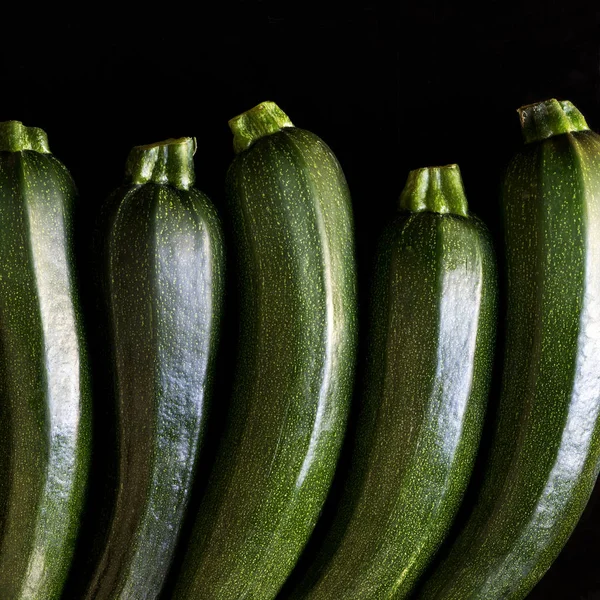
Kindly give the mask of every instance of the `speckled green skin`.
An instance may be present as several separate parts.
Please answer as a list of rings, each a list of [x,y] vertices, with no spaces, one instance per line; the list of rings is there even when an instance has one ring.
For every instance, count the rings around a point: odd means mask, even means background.
[[[466,205],[457,166],[426,169],[426,176],[441,170],[443,182],[433,199],[434,177],[428,177],[422,190],[411,187],[412,171],[402,202],[420,208],[416,211],[402,211],[385,229],[380,241],[373,289],[364,398],[358,417],[351,469],[330,530],[301,584],[288,596],[295,599],[320,600],[406,598],[441,543],[456,513],[471,474],[481,434],[491,374],[496,316],[497,281],[494,255],[488,230],[476,217],[451,214],[450,206]],[[460,186],[453,190],[450,184],[455,178]]]
[[[42,130],[22,127],[18,122],[0,123],[0,326],[0,598],[14,600],[52,600],[60,597],[70,564],[80,519],[87,478],[90,447],[90,405],[87,362],[81,331],[72,249],[72,206],[76,196],[74,184],[66,168],[50,154],[46,145],[25,144],[29,149],[19,150],[32,130],[37,142]],[[17,144],[7,151],[6,136]]]
[[[508,281],[506,349],[503,388],[496,431],[483,488],[474,511],[450,553],[424,589],[422,599],[524,599],[556,557],[575,526],[590,496],[599,469],[600,349],[600,137],[588,130],[554,136],[528,144],[511,162],[504,181],[502,196],[504,209]]]
[[[89,600],[157,599],[170,565],[190,493],[194,469],[202,445],[221,310],[224,275],[224,250],[220,223],[213,207],[206,196],[193,187],[192,139],[188,138],[156,145],[133,149],[128,165],[130,182],[118,190],[108,203],[113,208],[106,235],[106,288],[110,317],[116,393],[118,450],[117,496],[106,544],[86,596]]]
[[[353,380],[356,336],[356,293],[353,230],[349,192],[341,169],[330,149],[314,134],[292,126],[265,136],[237,156],[228,172],[228,194],[236,222],[241,283],[242,329],[233,403],[229,426],[197,522],[174,597],[180,600],[196,598],[265,600],[274,598],[295,564],[315,524],[332,479],[344,433]]]

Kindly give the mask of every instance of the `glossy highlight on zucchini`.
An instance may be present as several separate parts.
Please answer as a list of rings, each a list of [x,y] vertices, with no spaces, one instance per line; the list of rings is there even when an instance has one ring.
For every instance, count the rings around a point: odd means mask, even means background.
[[[460,536],[423,591],[420,598],[451,599],[499,598],[515,600],[525,598],[559,553],[580,518],[595,483],[600,463],[599,417],[600,411],[600,164],[600,136],[590,131],[582,115],[570,102],[551,100],[518,109],[526,144],[509,165],[502,188],[507,262],[507,300],[506,351],[499,414],[485,478],[476,506]]]
[[[52,600],[60,597],[68,573],[80,520],[88,473],[90,450],[90,399],[87,360],[80,323],[79,298],[75,280],[72,235],[72,211],[77,191],[68,171],[50,152],[46,135],[41,129],[23,126],[19,121],[0,122],[0,597],[13,600]]]
[[[476,456],[485,413],[492,368],[496,319],[497,281],[494,253],[489,233],[481,221],[469,213],[458,165],[411,170],[399,204],[399,213],[385,228],[378,249],[367,337],[367,371],[351,459],[351,469],[335,515],[319,551],[315,553],[300,584],[284,598],[315,600],[407,598],[449,529],[464,494]]]
[[[224,273],[224,249],[220,222],[209,199],[193,186],[195,139],[181,138],[133,148],[127,161],[127,182],[108,199],[104,235],[104,286],[110,326],[110,349],[113,363],[118,459],[116,478],[117,493],[106,540],[85,597],[91,600],[110,600],[130,598],[156,599],[161,592],[177,543],[206,426],[206,417],[221,314]]]
[[[356,336],[356,290],[353,230],[350,197],[343,172],[333,153],[316,135],[293,126],[285,114],[273,103],[264,103],[230,121],[237,155],[227,174],[227,192],[235,224],[242,310],[240,348],[236,369],[234,394],[228,425],[196,524],[174,595],[178,600],[195,598],[268,600],[274,598],[292,569],[315,524],[331,483],[344,433],[353,380]]]

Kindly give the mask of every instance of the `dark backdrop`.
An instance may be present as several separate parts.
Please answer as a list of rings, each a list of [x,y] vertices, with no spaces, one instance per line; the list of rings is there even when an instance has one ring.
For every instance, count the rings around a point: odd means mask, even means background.
[[[87,217],[94,214],[103,198],[120,183],[127,153],[132,146],[180,136],[197,136],[197,185],[211,196],[227,223],[223,199],[224,174],[233,154],[226,120],[265,99],[276,101],[298,126],[315,131],[334,149],[345,171],[354,200],[362,311],[366,305],[373,244],[380,228],[391,213],[410,168],[457,162],[461,167],[471,209],[485,220],[495,236],[502,268],[502,248],[497,189],[507,160],[521,143],[516,107],[551,97],[572,100],[586,116],[592,129],[600,129],[599,14],[592,3],[530,1],[511,8],[504,2],[477,3],[476,7],[423,0],[398,5],[396,14],[376,2],[363,1],[357,8],[329,9],[326,2],[294,8],[288,3],[254,2],[224,2],[211,12],[185,3],[147,6],[136,14],[102,12],[91,3],[58,15],[56,6],[2,19],[0,120],[16,119],[47,130],[52,151],[69,167],[80,189],[80,237],[86,237]],[[600,598],[600,571],[597,558],[600,545],[600,493],[597,489],[581,522],[558,560],[531,595],[533,599]],[[223,352],[227,362],[234,354],[235,327],[230,324]],[[234,299],[228,303],[231,322],[235,322]]]

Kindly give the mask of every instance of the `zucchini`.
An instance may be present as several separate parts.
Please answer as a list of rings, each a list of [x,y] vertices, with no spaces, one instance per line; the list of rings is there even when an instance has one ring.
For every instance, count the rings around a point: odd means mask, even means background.
[[[469,214],[458,165],[411,170],[399,204],[400,212],[384,231],[379,246],[375,270],[363,402],[359,411],[348,477],[327,535],[312,559],[302,582],[291,592],[290,597],[316,600],[406,598],[446,535],[469,481],[482,430],[493,361],[497,294],[495,259],[489,233],[481,221]]]
[[[85,597],[89,599],[157,598],[163,586],[179,535],[206,426],[206,413],[219,328],[224,280],[224,252],[221,228],[216,212],[205,195],[194,188],[193,138],[182,138],[134,148],[127,159],[127,182],[109,198],[103,219],[104,235],[104,285],[109,321],[114,378],[118,463],[115,481],[117,492],[106,539]]]
[[[0,122],[0,597],[13,600],[51,600],[60,597],[71,562],[85,494],[90,454],[91,430],[88,366],[80,322],[79,299],[75,281],[72,233],[72,211],[76,196],[75,186],[66,168],[50,152],[46,135],[41,129],[26,127],[16,121]]]
[[[227,174],[227,188],[237,236],[241,306],[241,336],[234,391],[228,426],[194,526],[194,531],[175,590],[175,598],[241,599],[265,600],[274,598],[294,565],[313,528],[330,487],[346,425],[354,370],[356,335],[356,293],[353,233],[350,198],[342,169],[329,148],[315,134],[293,127],[286,115],[273,103],[264,103],[230,121],[237,155]]]
[[[509,164],[502,189],[506,249],[507,287],[506,350],[498,417],[484,481],[472,513],[450,552],[424,588],[421,598],[467,599],[474,598],[524,598],[553,562],[574,528],[590,496],[600,465],[599,415],[600,411],[600,154],[600,136],[590,131],[582,115],[571,103],[551,100],[518,109],[526,145]]]

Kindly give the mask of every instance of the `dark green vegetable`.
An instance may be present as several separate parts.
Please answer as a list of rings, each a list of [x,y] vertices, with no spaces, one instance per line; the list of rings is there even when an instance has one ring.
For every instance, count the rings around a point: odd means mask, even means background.
[[[158,598],[170,565],[188,500],[195,466],[201,447],[222,302],[224,255],[221,228],[215,211],[206,196],[194,188],[193,152],[195,142],[190,137],[133,148],[127,163],[127,184],[117,190],[108,203],[110,214],[106,217],[105,258],[105,281],[115,379],[118,455],[117,496],[105,545],[87,593],[88,599]]]
[[[478,598],[523,599],[552,563],[573,530],[590,496],[599,469],[600,355],[600,137],[589,130],[583,117],[571,103],[552,100],[519,109],[526,145],[508,166],[502,192],[505,226],[508,285],[506,348],[503,386],[495,435],[483,486],[476,507],[450,553],[424,589],[423,598],[465,599]]]
[[[496,276],[494,255],[489,234],[482,223],[468,212],[458,165],[412,170],[400,199],[400,214],[388,225],[380,241],[373,292],[364,401],[359,414],[350,472],[331,527],[319,552],[314,556],[302,583],[290,594],[294,598],[322,600],[406,598],[438,548],[454,517],[470,477],[480,438],[491,374],[496,313]]]
[[[296,128],[274,103],[264,103],[230,121],[237,153],[226,180],[237,233],[242,312],[240,349],[230,421],[200,512],[176,590],[175,598],[240,599],[272,599],[292,569],[315,524],[332,479],[344,433],[353,378],[356,329],[356,282],[350,197],[342,170],[330,149],[315,134]]]
[[[79,303],[74,278],[72,239],[72,211],[76,190],[68,171],[50,152],[46,135],[41,129],[25,127],[17,121],[0,122],[0,598],[14,600],[51,600],[60,597],[71,561],[80,518],[88,472],[90,445],[90,405],[87,361],[80,325]]]

